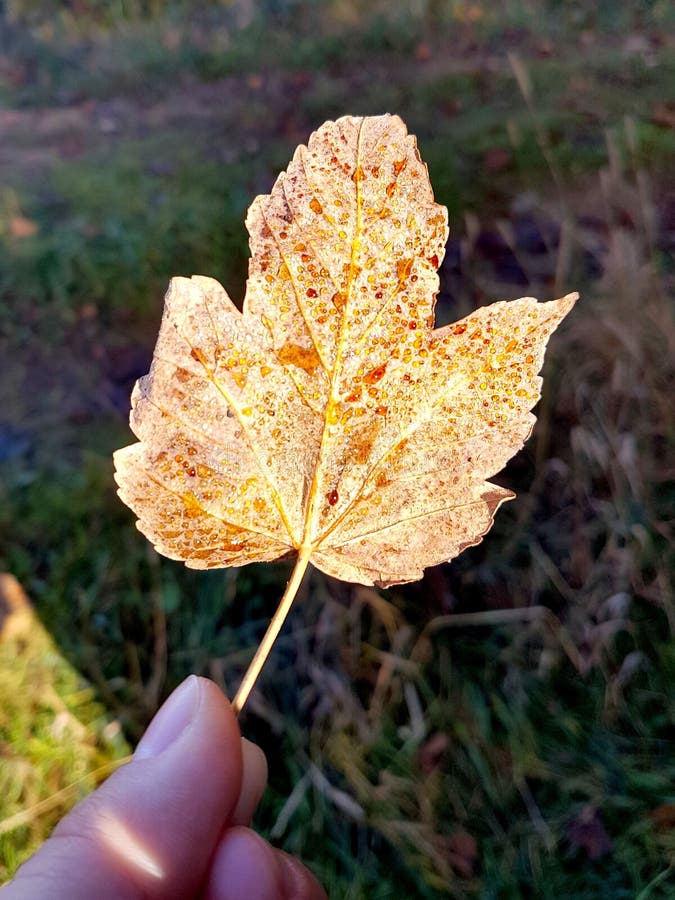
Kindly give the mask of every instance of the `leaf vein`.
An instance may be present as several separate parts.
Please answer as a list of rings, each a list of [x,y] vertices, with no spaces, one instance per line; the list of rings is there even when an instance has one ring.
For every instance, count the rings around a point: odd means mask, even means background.
[[[288,260],[283,251],[277,236],[271,226],[263,208],[262,213],[262,217],[272,236],[281,260],[286,267],[296,300],[296,304],[312,344],[316,351],[322,367],[326,372],[330,371],[323,355],[318,339],[310,325],[307,312],[301,299],[301,293],[292,274],[288,264]]]
[[[255,441],[251,433],[249,424],[241,413],[238,404],[226,388],[203,361],[199,359],[200,364],[204,370],[208,378],[231,407],[242,429],[242,433],[246,435],[248,445],[261,473],[268,484],[275,504],[290,538],[295,542],[295,537],[278,490],[261,458]],[[172,322],[177,333],[187,344],[192,352],[195,349],[188,337],[179,330],[175,322]]]
[[[376,534],[395,528],[400,525],[406,523],[429,517],[447,511],[452,511],[472,508],[485,502],[482,497],[464,504],[446,505],[430,510],[397,519],[396,521],[388,525],[383,525],[361,533],[349,538],[340,544],[328,545],[330,547],[335,547],[344,546],[355,541],[360,540],[371,535]]]
[[[195,502],[206,516],[221,522],[225,525],[229,525],[240,530],[271,539],[285,546],[285,542],[279,538],[279,536],[264,530],[252,528],[250,525],[243,524],[233,519],[227,519],[213,512],[206,509],[199,500],[195,495]],[[140,471],[151,481],[162,489],[176,497],[182,502],[185,495],[171,488],[155,475],[144,467],[139,466]]]
[[[336,349],[335,361],[331,375],[328,400],[324,412],[324,425],[311,484],[308,494],[307,509],[303,539],[303,544],[309,542],[314,524],[315,511],[317,506],[317,487],[329,434],[328,423],[335,401],[335,390],[343,354],[343,348],[345,341],[347,315],[353,283],[353,274],[355,266],[355,258],[361,220],[360,179],[356,178],[355,185],[356,223],[351,249],[350,268],[347,285],[347,294],[343,318]],[[360,166],[361,147],[364,119],[360,120],[356,151],[356,171]]]

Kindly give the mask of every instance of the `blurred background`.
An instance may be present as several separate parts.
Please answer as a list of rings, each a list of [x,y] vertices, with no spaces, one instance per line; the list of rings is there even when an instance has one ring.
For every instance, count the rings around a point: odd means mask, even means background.
[[[0,0],[0,573],[0,810],[0,882],[41,842],[61,815],[128,753],[165,695],[190,671],[211,676],[232,696],[289,576],[288,563],[196,574],[154,553],[115,494],[110,453],[133,439],[127,426],[130,388],[148,368],[170,275],[200,273],[217,277],[237,302],[243,296],[248,254],[244,215],[255,194],[267,192],[297,145],[326,119],[345,114],[399,113],[417,138],[438,200],[450,209],[451,235],[442,267],[437,319],[446,323],[492,300],[528,295],[548,299],[578,289],[583,299],[550,343],[535,434],[498,480],[518,492],[482,544],[409,586],[379,592],[311,574],[242,718],[243,732],[270,751],[270,786],[256,822],[264,834],[309,864],[334,898],[673,898],[675,894],[675,612],[673,532],[675,517],[675,325],[673,317],[675,226],[675,13],[667,0],[504,0],[500,4],[459,0],[230,0]]]

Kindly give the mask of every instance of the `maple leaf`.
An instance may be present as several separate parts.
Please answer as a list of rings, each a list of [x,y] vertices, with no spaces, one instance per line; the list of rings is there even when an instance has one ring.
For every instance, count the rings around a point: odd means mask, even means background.
[[[426,168],[401,118],[388,115],[326,122],[295,155],[268,195],[256,197],[247,216],[251,255],[245,299],[240,313],[218,281],[199,276],[172,279],[150,373],[139,381],[132,396],[131,426],[140,441],[114,454],[120,497],[138,514],[138,526],[161,553],[196,568],[212,568],[273,559],[297,551],[299,560],[287,593],[294,592],[308,563],[343,580],[384,586],[419,579],[425,568],[448,560],[482,539],[501,503],[515,495],[488,481],[527,440],[535,420],[530,411],[540,397],[540,370],[548,337],[574,304],[577,294],[544,304],[528,298],[492,304],[443,329],[433,328],[439,268],[448,234],[446,209],[435,203]]]

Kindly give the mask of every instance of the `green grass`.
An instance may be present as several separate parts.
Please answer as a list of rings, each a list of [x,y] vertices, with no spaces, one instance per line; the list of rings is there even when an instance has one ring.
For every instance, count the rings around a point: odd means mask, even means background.
[[[109,159],[94,159],[82,166],[66,166],[55,173],[49,197],[30,197],[25,189],[18,194],[22,210],[41,223],[40,234],[21,243],[7,243],[0,254],[4,278],[0,277],[0,294],[5,300],[6,315],[21,314],[28,304],[45,312],[46,307],[67,323],[83,304],[92,305],[106,320],[120,310],[146,312],[156,307],[171,274],[208,271],[230,283],[243,283],[246,261],[245,235],[242,222],[247,203],[246,184],[251,184],[251,171],[244,172],[241,164],[225,167],[203,164],[198,182],[193,181],[194,168],[179,161],[167,176],[149,173],[147,158],[141,159],[135,145],[126,147],[111,165]]]
[[[17,84],[0,73],[0,96],[27,117],[41,105],[82,109],[76,122],[41,139],[39,116],[10,131],[15,153],[4,168],[0,194],[0,351],[9,364],[0,386],[0,452],[8,452],[0,485],[0,569],[13,572],[29,592],[67,667],[41,633],[19,654],[0,643],[0,685],[7,685],[0,739],[12,762],[0,809],[1,820],[125,751],[102,740],[103,707],[133,743],[166,692],[189,672],[209,673],[232,694],[278,598],[288,567],[282,564],[197,574],[154,554],[115,495],[110,452],[131,440],[123,407],[131,382],[118,358],[152,350],[165,285],[172,274],[206,273],[221,279],[236,300],[242,297],[247,263],[246,208],[255,194],[266,191],[298,142],[328,116],[398,111],[417,135],[439,201],[448,204],[462,272],[446,271],[441,316],[454,317],[497,297],[578,288],[583,298],[550,347],[536,433],[501,479],[520,495],[501,512],[488,539],[416,585],[377,593],[311,576],[268,665],[243,725],[270,752],[270,786],[257,819],[261,830],[312,865],[335,898],[437,897],[668,898],[675,888],[675,834],[653,811],[675,802],[673,510],[673,269],[654,220],[666,217],[665,199],[672,188],[673,133],[653,122],[653,107],[672,96],[674,57],[667,40],[627,57],[621,46],[627,28],[648,36],[669,24],[666,4],[506,4],[467,26],[465,3],[430,3],[426,14],[350,4],[276,4],[265,19],[236,23],[237,9],[206,3],[186,26],[187,3],[92,5],[79,24],[64,15],[45,25],[54,5],[13,3],[12,60],[27,73]],[[511,284],[475,235],[515,234],[524,211],[544,234],[563,228],[563,245],[515,252],[527,284]],[[41,704],[50,684],[87,727],[85,738],[55,749]],[[47,835],[60,809],[0,838],[6,875]],[[517,51],[533,88],[529,107],[504,51]],[[596,860],[578,835],[585,816],[605,851]],[[11,235],[17,215],[37,224],[32,238]],[[495,147],[507,152],[495,169],[488,160]],[[97,694],[79,694],[80,671]],[[584,28],[595,36],[587,48],[576,39]]]
[[[293,148],[283,135],[276,145],[256,143],[252,160],[244,150],[250,135],[266,131],[270,110],[265,102],[249,102],[234,120],[224,112],[187,143],[179,125],[153,132],[142,141],[120,137],[107,147],[96,140],[84,159],[56,163],[48,187],[36,192],[34,180],[19,169],[0,201],[0,227],[16,209],[41,225],[37,236],[0,245],[0,302],[12,320],[27,307],[53,307],[66,321],[82,304],[94,304],[104,317],[118,310],[154,311],[171,273],[207,272],[225,282],[236,300],[242,296],[248,255],[242,217],[253,195],[268,188]],[[389,109],[398,111],[418,136],[439,200],[449,207],[453,222],[466,208],[480,207],[489,194],[491,204],[550,176],[549,167],[555,165],[569,182],[597,170],[606,160],[606,131],[613,128],[621,134],[625,116],[634,116],[641,156],[646,147],[649,165],[665,165],[675,149],[670,131],[654,127],[645,114],[666,95],[675,75],[675,56],[666,50],[652,70],[642,65],[628,84],[614,87],[606,73],[623,71],[622,57],[615,53],[601,55],[585,70],[582,100],[573,102],[575,62],[542,62],[530,67],[537,108],[531,112],[516,89],[510,67],[487,79],[482,73],[418,76],[413,84],[377,82],[351,99],[350,110],[357,114],[373,114]],[[346,73],[319,73],[302,96],[299,110],[309,125],[344,112],[344,97],[355,89]],[[496,148],[502,148],[513,157],[503,171],[485,173],[484,157]],[[232,143],[233,162],[222,161],[223,133],[244,133]],[[547,134],[549,158],[541,151],[540,133]],[[444,104],[460,102],[444,114]],[[583,107],[586,95],[593,110]]]
[[[0,745],[3,751],[3,764],[0,771],[3,819],[27,813],[25,819],[12,830],[0,834],[0,879],[5,880],[23,859],[37,849],[61,815],[63,804],[58,803],[38,814],[30,813],[39,803],[47,801],[60,790],[68,788],[66,803],[70,804],[86,795],[97,783],[92,773],[129,752],[118,721],[114,720],[91,688],[64,658],[40,624],[34,620],[29,630],[0,639]]]

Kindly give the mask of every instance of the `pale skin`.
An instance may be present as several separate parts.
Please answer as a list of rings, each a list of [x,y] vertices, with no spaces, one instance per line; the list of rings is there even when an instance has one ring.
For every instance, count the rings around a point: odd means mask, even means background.
[[[249,827],[266,785],[267,765],[262,750],[242,737],[230,704],[213,682],[192,676],[164,704],[139,744],[131,762],[119,769],[95,792],[75,807],[59,824],[50,839],[17,872],[14,880],[0,890],[0,900],[30,900],[47,896],[53,900],[198,900],[327,900],[324,891],[309,870],[292,857],[272,847]]]

